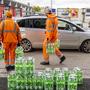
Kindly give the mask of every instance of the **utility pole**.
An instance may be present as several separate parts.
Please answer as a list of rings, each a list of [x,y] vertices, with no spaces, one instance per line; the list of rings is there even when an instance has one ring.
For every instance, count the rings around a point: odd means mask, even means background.
[[[53,1],[51,0],[51,8],[52,10]]]
[[[82,17],[82,23],[84,26],[85,20],[85,13],[86,11],[84,7],[82,10],[83,19]]]

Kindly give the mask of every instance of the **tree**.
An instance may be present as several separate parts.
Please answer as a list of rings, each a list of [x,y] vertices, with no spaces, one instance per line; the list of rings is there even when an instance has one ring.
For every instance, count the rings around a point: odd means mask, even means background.
[[[34,13],[39,12],[41,11],[41,7],[37,6],[35,6],[32,8]]]

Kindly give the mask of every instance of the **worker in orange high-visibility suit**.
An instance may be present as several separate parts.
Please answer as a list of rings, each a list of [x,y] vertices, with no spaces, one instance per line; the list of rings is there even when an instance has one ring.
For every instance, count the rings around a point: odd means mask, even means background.
[[[7,11],[6,14],[6,19],[5,20],[1,22],[0,27],[0,40],[2,41],[4,50],[5,50],[4,55],[5,63],[6,67],[5,67],[7,71],[14,70],[15,70],[15,50],[17,46],[18,42],[19,44],[21,40],[21,36],[18,24],[15,22],[14,21],[12,18],[12,13],[9,11]]]
[[[46,27],[46,36],[43,43],[43,56],[45,61],[44,61],[39,64],[44,65],[49,65],[50,64],[49,61],[49,56],[47,52],[46,51],[46,47],[48,42],[53,42],[54,43],[58,38],[58,28],[57,30],[58,26],[58,18],[54,15],[56,14],[52,14],[51,10],[49,8],[47,12],[46,15],[47,13]],[[61,64],[65,59],[65,56],[63,54],[59,49],[60,48],[56,48],[55,50],[55,54],[59,57],[60,61]]]

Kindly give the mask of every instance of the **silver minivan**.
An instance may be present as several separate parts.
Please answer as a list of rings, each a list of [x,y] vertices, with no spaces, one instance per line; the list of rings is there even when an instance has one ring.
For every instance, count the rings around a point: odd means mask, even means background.
[[[59,34],[58,38],[60,39],[60,48],[63,49],[78,49],[84,52],[89,53],[90,51],[90,32],[89,30],[85,30],[77,25],[69,21],[58,17],[58,30]],[[41,16],[39,15],[35,15],[37,16],[33,16],[18,18],[17,17],[16,22],[19,24],[22,35],[23,38],[21,44],[22,42],[22,46],[25,52],[31,51],[33,47],[34,48],[42,48],[42,44],[45,37],[45,26],[46,18],[48,17],[41,15]]]

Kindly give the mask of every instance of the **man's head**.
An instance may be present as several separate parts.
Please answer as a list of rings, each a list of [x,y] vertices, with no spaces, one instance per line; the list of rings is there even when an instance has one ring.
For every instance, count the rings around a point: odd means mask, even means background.
[[[6,11],[6,12],[5,16],[9,18],[12,18],[12,12],[10,11]]]
[[[45,10],[45,14],[51,14],[52,12],[53,11],[49,8],[46,8]]]

